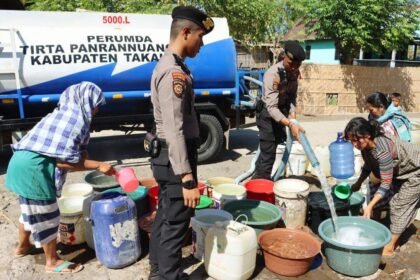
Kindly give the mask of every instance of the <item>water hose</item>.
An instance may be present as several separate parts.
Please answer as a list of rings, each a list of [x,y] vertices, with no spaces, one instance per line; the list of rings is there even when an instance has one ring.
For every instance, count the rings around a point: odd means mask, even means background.
[[[284,170],[289,159],[291,150],[292,149],[293,139],[293,137],[290,128],[287,128],[287,137],[285,149],[283,154],[282,159],[275,173],[272,178],[272,179],[274,182],[278,180],[283,173]]]
[[[258,160],[260,153],[260,147],[259,145],[256,153],[254,157],[251,162],[251,166],[249,170],[235,178],[235,184],[239,184],[246,179],[251,176],[252,176],[255,171],[256,165],[256,161]]]
[[[277,181],[279,179],[285,168],[289,158],[293,142],[293,137],[290,128],[287,128],[287,135],[286,146],[280,164],[272,178],[273,181]],[[302,145],[306,155],[310,162],[313,168],[319,168],[320,164],[307,138],[305,133],[300,132],[299,136],[301,145]],[[260,145],[252,161],[251,162],[251,166],[249,170],[244,173],[240,175],[235,179],[235,183],[239,184],[246,179],[252,175],[255,171],[256,166],[256,162],[260,154]],[[294,123],[299,124],[297,120],[292,120]]]

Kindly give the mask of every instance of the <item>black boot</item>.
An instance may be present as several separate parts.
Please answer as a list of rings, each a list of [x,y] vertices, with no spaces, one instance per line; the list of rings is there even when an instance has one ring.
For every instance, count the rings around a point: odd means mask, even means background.
[[[149,280],[159,280],[160,278],[159,273],[159,269],[158,265],[154,264],[150,264],[150,273],[148,279]]]

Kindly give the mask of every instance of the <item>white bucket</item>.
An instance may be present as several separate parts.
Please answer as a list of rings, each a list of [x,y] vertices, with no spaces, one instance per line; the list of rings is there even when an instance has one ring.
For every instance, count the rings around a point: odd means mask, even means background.
[[[324,171],[325,176],[329,177],[330,176],[330,168],[329,155],[329,151],[328,146],[316,146],[313,151],[320,164],[321,169]],[[307,169],[312,175],[317,176],[317,174],[310,164],[308,164],[308,168]]]
[[[226,201],[239,200],[245,199],[246,197],[246,190],[244,186],[233,184],[221,184],[216,186],[213,190],[213,194],[214,208],[219,209],[221,209],[222,204]]]
[[[415,145],[420,145],[420,122],[414,121],[412,121],[412,126],[413,126],[411,131],[412,143],[417,144]]]
[[[283,179],[278,181],[274,183],[275,202],[280,209],[282,214],[282,218],[287,228],[294,228],[299,225],[304,225],[306,220],[307,208],[307,197],[309,193],[309,184],[303,180],[293,179]]]
[[[301,144],[297,142],[293,142],[292,147],[290,154],[286,171],[286,176],[294,175],[298,176],[302,176],[305,174],[307,166],[308,160],[302,145]]]
[[[359,176],[361,172],[361,168],[363,167],[364,163],[364,161],[361,154],[361,151],[355,148],[353,149],[354,153],[354,163],[355,171],[354,176],[360,177]]]
[[[62,193],[62,197],[87,197],[93,194],[93,188],[90,184],[86,183],[74,183],[76,184],[72,184],[64,185],[63,188]]]
[[[233,216],[228,212],[223,210],[213,209],[203,209],[195,212],[195,216],[191,218],[192,232],[192,253],[198,260],[202,261],[204,256],[205,243],[205,239],[208,229],[212,226],[218,221],[224,221],[233,220]]]
[[[207,191],[208,196],[211,198],[212,198],[212,192],[214,188],[215,187],[221,184],[234,184],[235,182],[236,181],[232,178],[226,177],[213,177],[208,179],[207,178],[206,184],[208,188]]]
[[[283,176],[285,171],[286,176],[294,175],[298,176],[302,176],[305,174],[308,164],[308,160],[305,153],[302,145],[297,142],[293,142],[288,161],[284,172],[279,175]],[[278,167],[281,163],[284,153],[286,146],[282,144],[277,146],[276,153],[276,158],[275,162],[273,166]],[[271,171],[271,176],[273,176],[277,170],[277,168],[273,168],[272,173]]]
[[[83,205],[84,197],[64,197],[58,200],[58,205],[61,213],[59,229],[59,236],[60,240],[63,244],[70,245],[74,245],[83,243],[86,241],[85,236],[85,228],[83,220]]]

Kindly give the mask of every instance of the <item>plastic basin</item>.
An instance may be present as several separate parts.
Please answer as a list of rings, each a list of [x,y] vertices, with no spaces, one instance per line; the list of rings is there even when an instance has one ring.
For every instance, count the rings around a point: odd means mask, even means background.
[[[362,194],[358,192],[353,192],[355,193],[352,193],[349,199],[350,205],[350,211],[352,216],[359,216],[360,214],[360,210],[365,200],[365,198]]]
[[[318,228],[322,221],[326,220],[331,217],[330,209],[324,192],[311,192],[308,196],[308,210],[307,223],[308,225],[314,233],[318,234]],[[335,209],[338,216],[348,216],[349,214],[350,205],[349,200],[343,200],[339,199],[333,195],[333,200]]]
[[[370,275],[376,272],[379,266],[383,248],[391,239],[391,233],[388,228],[377,222],[372,220],[360,217],[346,217],[338,217],[337,222],[339,228],[346,227],[356,227],[361,229],[366,234],[368,234],[369,238],[375,241],[371,245],[363,246],[347,245],[339,242],[333,239],[334,231],[332,224],[331,219],[326,220],[321,223],[318,230],[320,236],[325,242],[325,257],[326,255],[328,265],[334,270],[342,274],[354,277],[360,277]]]
[[[250,199],[267,201],[268,202],[274,204],[275,200],[274,191],[273,192],[274,182],[271,182],[273,181],[262,179],[254,179],[245,183],[245,187],[247,191],[247,198]]]
[[[153,187],[158,186],[158,184],[155,179],[156,178],[150,177],[148,178],[144,178],[139,180],[140,184],[141,185],[147,187],[149,189]]]
[[[112,188],[119,187],[119,183],[116,180],[114,176],[108,176],[98,171],[94,171],[89,173],[85,176],[85,182],[91,185],[95,191],[100,192]]]
[[[319,241],[309,234],[298,230],[282,228],[283,229],[275,229],[262,232],[259,236],[258,239],[261,249],[262,247],[266,267],[271,271],[280,275],[289,276],[298,276],[307,272],[315,256],[320,252],[321,246]]]
[[[235,200],[227,202],[222,205],[222,209],[232,214],[233,217],[239,221],[250,226],[256,230],[257,235],[264,230],[274,228],[277,224],[281,217],[280,209],[276,206],[270,203],[264,201],[244,199],[245,200]]]

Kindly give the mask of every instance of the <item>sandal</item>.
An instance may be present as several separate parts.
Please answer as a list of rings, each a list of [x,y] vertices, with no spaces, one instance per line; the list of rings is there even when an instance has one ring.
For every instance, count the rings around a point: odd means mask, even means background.
[[[64,261],[63,263],[57,266],[52,270],[47,270],[44,272],[49,273],[62,273],[60,274],[69,273],[76,273],[80,271],[84,268],[84,266],[80,264],[76,264],[72,262],[68,261]]]
[[[25,252],[18,254],[15,253],[14,256],[16,258],[20,258],[28,255],[33,253],[36,249],[37,248],[33,245],[31,245]]]

